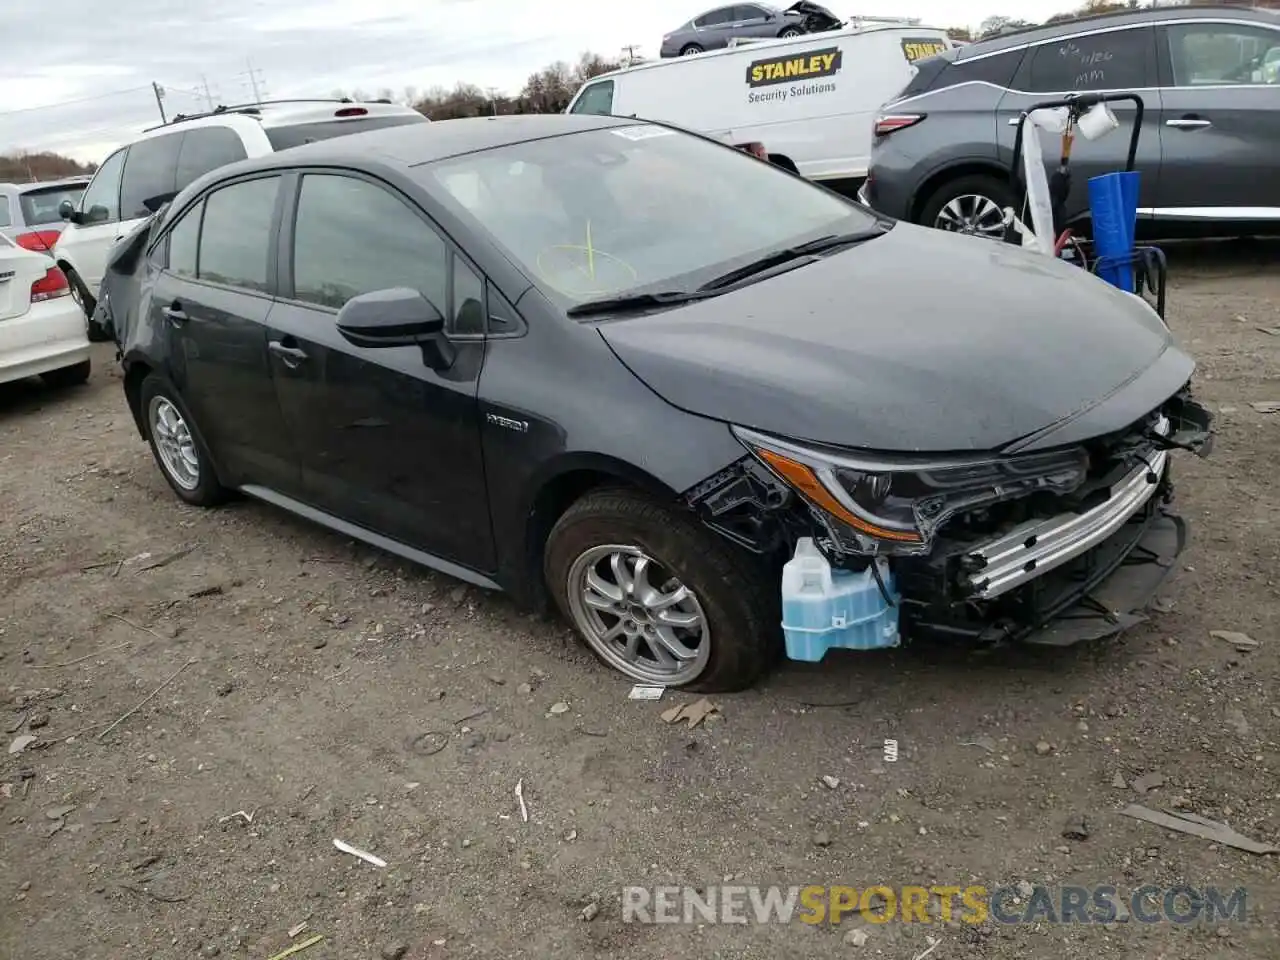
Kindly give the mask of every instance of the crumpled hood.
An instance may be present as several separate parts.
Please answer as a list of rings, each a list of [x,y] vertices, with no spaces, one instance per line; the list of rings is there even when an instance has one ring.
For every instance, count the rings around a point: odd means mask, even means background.
[[[671,310],[601,324],[598,330],[624,364],[668,403],[689,412],[797,439],[888,452],[930,452],[1034,449],[1075,442],[1126,427],[1176,392],[1189,379],[1195,363],[1175,346],[1166,327],[1149,307],[1079,268],[1005,244],[899,223],[887,234],[817,262],[724,295]]]

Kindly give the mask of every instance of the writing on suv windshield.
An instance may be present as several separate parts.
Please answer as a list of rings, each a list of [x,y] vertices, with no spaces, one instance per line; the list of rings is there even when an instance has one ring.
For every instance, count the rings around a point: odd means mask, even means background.
[[[702,283],[769,254],[821,236],[875,228],[877,220],[865,210],[739,151],[655,125],[637,124],[532,141],[426,165],[418,171],[446,190],[546,289],[570,306],[656,290],[696,290]]]

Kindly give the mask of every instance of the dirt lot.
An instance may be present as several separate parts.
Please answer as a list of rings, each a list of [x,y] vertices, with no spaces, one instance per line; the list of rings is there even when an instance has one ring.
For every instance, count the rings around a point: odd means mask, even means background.
[[[0,392],[0,669],[6,744],[29,733],[39,739],[0,767],[0,956],[33,960],[207,956],[266,958],[323,933],[299,960],[395,957],[919,957],[939,938],[931,958],[1275,957],[1280,936],[1278,858],[1239,852],[1120,816],[1125,803],[1183,807],[1280,844],[1280,640],[1279,415],[1256,412],[1249,401],[1280,400],[1280,334],[1279,277],[1280,247],[1231,245],[1174,252],[1171,324],[1200,362],[1200,393],[1219,414],[1219,447],[1209,463],[1179,456],[1180,498],[1194,541],[1154,620],[1115,643],[1063,652],[1005,652],[986,657],[934,648],[840,657],[818,668],[787,667],[751,693],[717,699],[724,716],[692,730],[662,723],[660,712],[691,697],[669,695],[661,704],[627,701],[627,689],[571,642],[563,624],[528,619],[508,604],[247,501],[208,513],[178,504],[134,431],[106,350],[89,387],[56,395],[32,383]],[[623,885],[717,885],[740,884],[1081,884],[1247,887],[1247,924],[873,925],[763,925],[624,925],[618,898]],[[386,859],[381,870],[333,848],[334,837]],[[1261,645],[1242,653],[1209,631],[1244,631]],[[1145,797],[1119,782],[1152,772],[1166,779]],[[1065,821],[1084,815],[1088,839],[1063,839]],[[522,780],[530,821],[522,822],[513,788]],[[899,741],[898,762],[884,761],[885,739]]]

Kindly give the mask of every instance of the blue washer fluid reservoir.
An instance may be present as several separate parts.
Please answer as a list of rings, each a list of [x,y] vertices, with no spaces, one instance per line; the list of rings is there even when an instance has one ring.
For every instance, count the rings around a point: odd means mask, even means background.
[[[875,559],[885,589],[893,600],[893,605],[889,604],[870,566],[862,572],[852,572],[833,568],[811,538],[800,538],[793,557],[785,564],[782,576],[783,628],[788,659],[819,663],[830,648],[868,650],[900,646],[898,597],[890,567],[885,559]]]

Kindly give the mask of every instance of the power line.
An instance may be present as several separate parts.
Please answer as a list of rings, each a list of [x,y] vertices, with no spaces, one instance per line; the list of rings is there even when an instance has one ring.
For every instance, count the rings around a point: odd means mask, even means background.
[[[152,90],[151,86],[141,86],[106,93],[31,107],[0,111],[0,116],[7,116],[53,109],[85,103],[93,102],[120,96]]]

